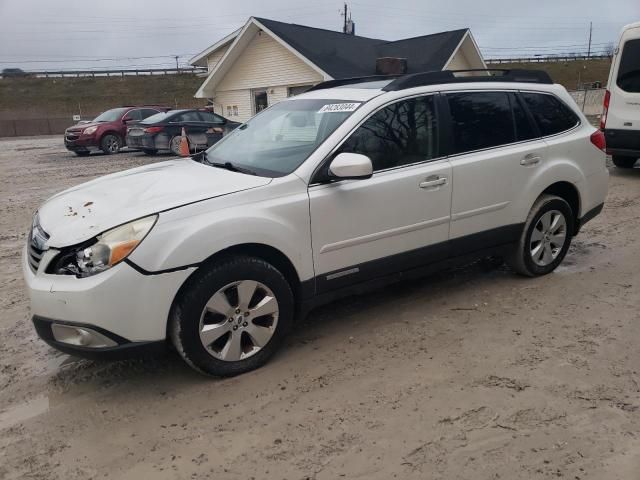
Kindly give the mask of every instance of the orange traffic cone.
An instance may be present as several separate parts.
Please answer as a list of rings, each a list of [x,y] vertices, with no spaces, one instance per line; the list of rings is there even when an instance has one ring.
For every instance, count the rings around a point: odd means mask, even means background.
[[[188,157],[190,154],[188,142],[186,134],[184,127],[182,129],[181,136],[179,152],[181,157]]]

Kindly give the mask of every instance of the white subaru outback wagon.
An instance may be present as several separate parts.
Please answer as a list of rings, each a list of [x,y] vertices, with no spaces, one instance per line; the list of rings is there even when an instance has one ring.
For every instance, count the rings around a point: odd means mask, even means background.
[[[259,367],[275,352],[293,321],[314,306],[350,292],[423,273],[446,264],[489,254],[505,257],[517,273],[532,276],[548,274],[560,264],[580,226],[602,211],[608,184],[603,133],[591,126],[566,91],[542,72],[510,70],[489,76],[486,72],[430,72],[394,77],[328,81],[297,97],[279,103],[260,113],[197,158],[162,162],[102,177],[53,196],[37,210],[24,252],[23,269],[30,295],[34,325],[40,337],[57,349],[80,356],[117,358],[171,343],[193,368],[212,375],[234,375]]]

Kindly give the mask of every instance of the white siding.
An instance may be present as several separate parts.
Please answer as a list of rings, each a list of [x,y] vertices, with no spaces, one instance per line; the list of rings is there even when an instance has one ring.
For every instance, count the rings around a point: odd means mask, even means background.
[[[247,89],[241,90],[234,90],[222,92],[217,92],[216,96],[214,99],[214,111],[230,119],[230,120],[243,122],[249,119],[253,115],[251,97],[251,91]],[[227,112],[227,106],[238,106],[238,116],[229,116]]]
[[[208,72],[211,72],[226,52],[230,45],[226,45],[218,49],[210,54],[207,58],[207,62]]]
[[[468,69],[472,68],[462,49],[459,49],[451,60],[447,68],[450,70],[461,70]]]
[[[252,89],[242,89],[240,90],[233,90],[221,92],[217,92],[214,102],[214,111],[232,120],[243,122],[249,119],[254,114],[253,107],[253,93]],[[281,85],[267,88],[267,94],[268,102],[270,106],[288,98],[288,88],[296,85]],[[229,105],[233,111],[234,106],[238,106],[238,116],[229,116],[227,108]]]
[[[279,85],[285,85],[309,83],[317,83],[323,80],[321,75],[314,70],[265,32],[257,33],[225,76],[216,87],[217,92],[232,90],[264,88]]]

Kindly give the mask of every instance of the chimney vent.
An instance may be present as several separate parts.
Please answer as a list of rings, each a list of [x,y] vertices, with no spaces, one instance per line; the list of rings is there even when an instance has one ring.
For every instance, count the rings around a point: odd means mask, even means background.
[[[381,57],[376,59],[376,74],[381,75],[392,75],[405,74],[407,71],[407,58],[387,57]]]

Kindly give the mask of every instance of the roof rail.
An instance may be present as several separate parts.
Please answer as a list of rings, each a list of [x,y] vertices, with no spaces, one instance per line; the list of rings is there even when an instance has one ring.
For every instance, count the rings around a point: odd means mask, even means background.
[[[483,82],[508,82],[531,83],[554,84],[551,78],[546,71],[538,70],[512,69],[471,69],[467,70],[450,70],[427,72],[405,75],[397,78],[381,89],[384,91],[395,91],[420,86],[456,83]],[[455,74],[468,74],[470,73],[481,73],[481,75],[460,76]]]
[[[341,86],[354,84],[382,80],[391,80],[399,77],[399,75],[373,75],[371,76],[353,77],[342,79],[338,79],[325,81],[318,84],[312,87],[305,91],[305,93],[310,91],[326,89]]]
[[[319,90],[360,83],[384,80],[391,80],[389,84],[382,88],[383,91],[396,91],[414,87],[441,84],[473,82],[514,82],[531,83],[554,84],[551,78],[546,71],[538,70],[516,69],[469,69],[467,70],[452,70],[434,71],[400,75],[377,75],[331,80],[320,83],[312,87],[306,91]],[[476,73],[480,75],[467,75]],[[463,76],[458,74],[468,74]]]

